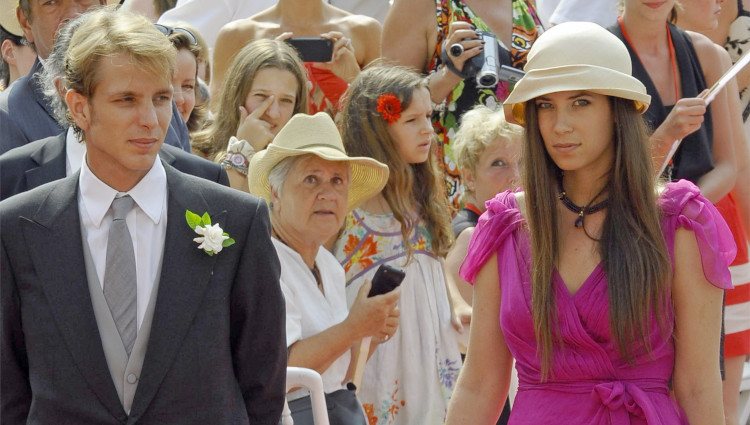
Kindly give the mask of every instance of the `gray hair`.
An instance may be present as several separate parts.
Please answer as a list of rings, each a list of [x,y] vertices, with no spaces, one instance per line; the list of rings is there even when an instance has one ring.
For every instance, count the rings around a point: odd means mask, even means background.
[[[68,109],[61,93],[59,91],[56,83],[65,76],[65,57],[72,38],[75,32],[86,19],[87,14],[85,13],[65,23],[59,30],[53,48],[45,62],[43,69],[39,78],[43,85],[43,92],[50,105],[55,120],[65,129],[70,125],[67,117]]]
[[[276,192],[277,196],[281,196],[283,184],[292,168],[297,165],[298,162],[305,158],[309,158],[312,154],[306,154],[302,155],[298,155],[285,158],[275,165],[270,171],[268,175],[268,179],[271,192]]]

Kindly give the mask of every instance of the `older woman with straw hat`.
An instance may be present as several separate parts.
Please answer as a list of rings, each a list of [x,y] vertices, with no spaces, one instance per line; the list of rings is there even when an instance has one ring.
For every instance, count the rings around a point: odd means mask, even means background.
[[[286,327],[290,366],[311,368],[322,374],[326,395],[354,399],[354,393],[346,389],[353,350],[362,338],[372,336],[374,341],[386,341],[396,330],[398,323],[397,303],[400,293],[398,289],[388,294],[367,298],[370,285],[365,285],[351,308],[347,309],[344,270],[332,254],[322,246],[325,242],[337,235],[349,210],[381,191],[389,177],[386,165],[370,158],[347,156],[339,133],[332,119],[325,112],[312,116],[300,114],[293,117],[266,148],[252,158],[248,176],[250,192],[266,199],[270,204],[274,244],[282,266],[281,283],[286,302]],[[358,420],[332,423],[365,424],[365,418],[360,409]],[[289,403],[296,423],[299,419],[295,411],[296,402]],[[302,395],[297,391],[288,397],[294,399]],[[329,411],[332,421],[335,412]]]
[[[658,188],[642,113],[651,101],[643,84],[631,76],[631,60],[623,43],[599,25],[579,22],[558,25],[545,32],[531,48],[524,75],[506,101],[508,117],[526,125],[526,141],[522,160],[524,193],[506,192],[489,201],[475,231],[460,274],[476,286],[468,356],[451,401],[447,424],[493,424],[507,393],[512,356],[516,359],[519,383],[509,425],[554,423],[602,425],[648,424],[652,425],[717,424],[723,422],[719,360],[722,290],[731,286],[728,265],[735,252],[730,232],[718,212],[693,184],[683,180]]]

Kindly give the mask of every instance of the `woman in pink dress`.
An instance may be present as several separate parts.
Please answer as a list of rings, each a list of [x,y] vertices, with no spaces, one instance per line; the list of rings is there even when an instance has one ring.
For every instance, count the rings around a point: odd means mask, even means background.
[[[671,425],[684,424],[718,424],[723,422],[719,360],[722,290],[731,287],[728,265],[736,253],[730,232],[720,215],[692,183],[681,181],[658,186],[653,168],[644,121],[640,115],[651,102],[644,86],[631,76],[631,62],[624,44],[596,24],[566,23],[551,28],[536,41],[528,57],[526,73],[506,102],[506,115],[527,127],[523,164],[523,193],[506,192],[489,201],[474,233],[461,275],[475,284],[474,311],[468,355],[449,408],[447,424],[491,424],[497,418],[508,390],[512,357],[516,360],[519,384],[509,424]]]

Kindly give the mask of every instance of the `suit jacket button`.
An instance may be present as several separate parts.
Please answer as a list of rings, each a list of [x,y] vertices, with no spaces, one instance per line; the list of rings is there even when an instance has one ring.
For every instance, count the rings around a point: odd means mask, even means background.
[[[135,374],[131,373],[129,374],[128,374],[126,379],[129,384],[134,384],[137,382],[137,378]]]

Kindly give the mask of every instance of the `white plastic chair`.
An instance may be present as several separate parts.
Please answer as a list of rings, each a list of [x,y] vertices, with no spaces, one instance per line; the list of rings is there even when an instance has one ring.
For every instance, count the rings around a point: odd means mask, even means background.
[[[293,388],[303,387],[309,390],[310,394],[314,421],[315,425],[330,425],[329,422],[324,392],[322,379],[319,373],[311,369],[295,367],[288,367],[287,371],[286,388],[287,392]],[[281,421],[281,425],[293,425],[293,420],[286,399],[285,401]]]

